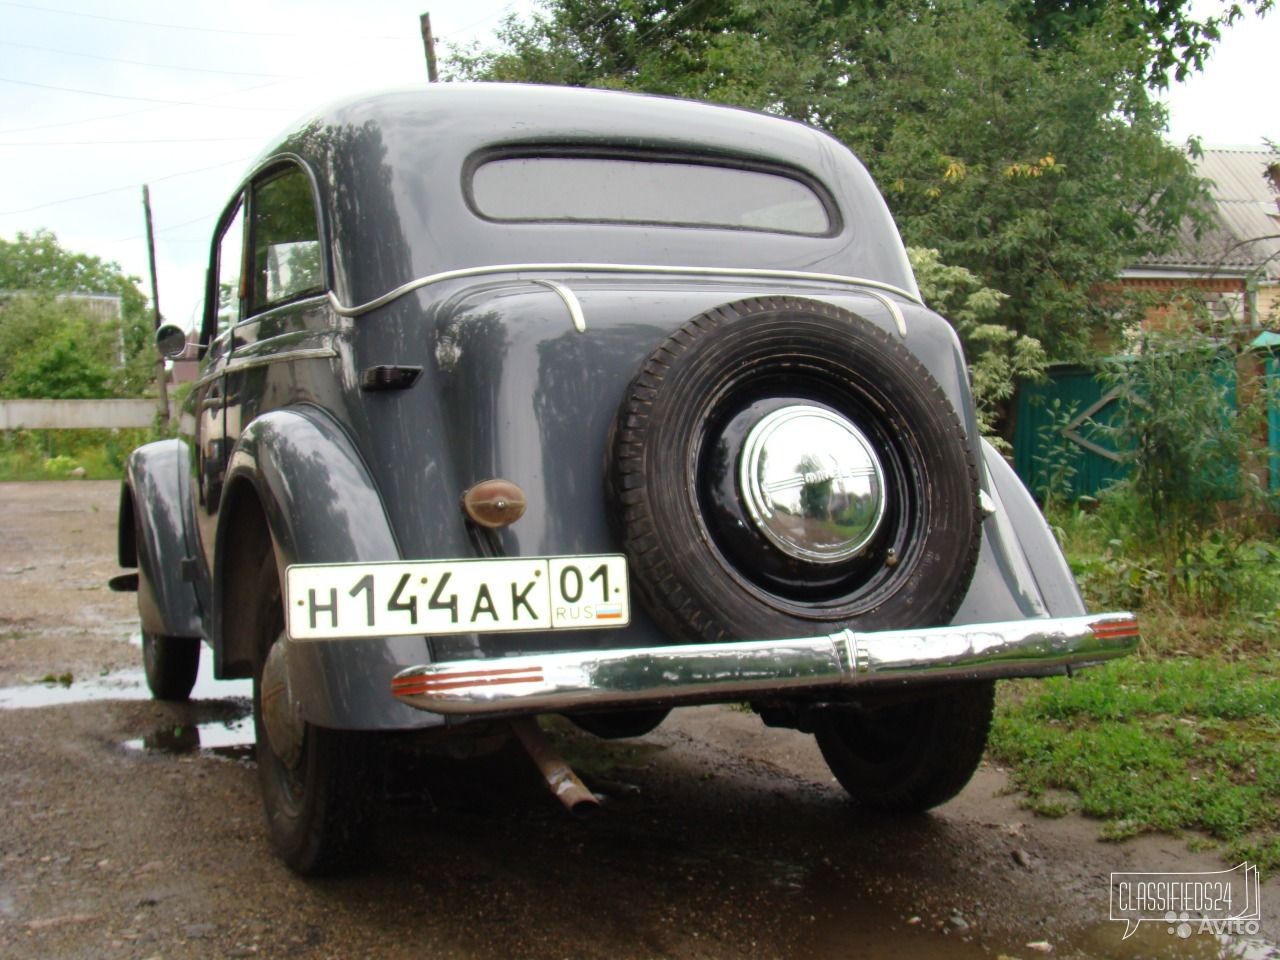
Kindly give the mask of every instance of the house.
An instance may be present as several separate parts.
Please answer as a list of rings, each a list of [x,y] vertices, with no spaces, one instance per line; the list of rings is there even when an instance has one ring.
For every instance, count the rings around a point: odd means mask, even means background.
[[[1242,401],[1268,383],[1273,397],[1280,381],[1280,153],[1260,147],[1208,148],[1194,160],[1198,174],[1207,181],[1212,202],[1208,224],[1198,232],[1185,224],[1177,244],[1166,254],[1145,258],[1122,272],[1117,285],[1126,290],[1152,293],[1154,301],[1167,303],[1192,290],[1216,314],[1241,324],[1240,355],[1232,378]],[[1016,470],[1032,488],[1042,489],[1053,459],[1075,458],[1070,497],[1093,496],[1127,473],[1124,453],[1116,449],[1109,428],[1117,411],[1118,389],[1099,381],[1090,366],[1060,364],[1051,369],[1048,384],[1027,386],[1020,393],[1014,444]],[[1265,472],[1271,490],[1280,492],[1280,411],[1273,404],[1262,443],[1270,446],[1271,456],[1253,468],[1260,476]],[[1168,313],[1168,305],[1149,308],[1143,325],[1156,328]],[[1100,345],[1100,349],[1114,353],[1116,344]]]
[[[1280,155],[1262,147],[1225,147],[1205,150],[1194,160],[1198,174],[1208,182],[1211,199],[1210,225],[1198,235],[1187,225],[1177,245],[1168,253],[1143,259],[1123,272],[1120,281],[1125,288],[1170,293],[1191,288],[1202,292],[1207,303],[1255,328],[1280,329],[1280,182]]]

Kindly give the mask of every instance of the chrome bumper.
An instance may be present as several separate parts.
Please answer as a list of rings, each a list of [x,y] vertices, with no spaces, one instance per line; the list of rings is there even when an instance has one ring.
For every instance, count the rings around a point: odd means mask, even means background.
[[[747,699],[760,695],[854,687],[876,683],[1047,675],[1125,655],[1135,650],[1140,635],[1136,618],[1128,613],[864,633],[845,630],[822,637],[527,655],[484,660],[445,662],[407,668],[392,679],[391,694],[410,706],[446,715],[557,711],[577,707]]]

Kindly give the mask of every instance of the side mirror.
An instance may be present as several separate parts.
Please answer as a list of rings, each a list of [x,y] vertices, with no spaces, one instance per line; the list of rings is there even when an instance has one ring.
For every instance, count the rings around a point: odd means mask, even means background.
[[[187,332],[179,326],[166,323],[159,327],[155,336],[156,347],[161,355],[167,359],[175,359],[185,352],[187,345]]]

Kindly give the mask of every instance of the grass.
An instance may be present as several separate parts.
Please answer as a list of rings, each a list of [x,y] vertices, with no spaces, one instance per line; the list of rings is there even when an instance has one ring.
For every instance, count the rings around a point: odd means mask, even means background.
[[[1028,807],[1050,817],[1073,811],[1101,820],[1101,837],[1116,840],[1154,831],[1189,835],[1193,842],[1212,844],[1230,861],[1249,860],[1266,872],[1280,868],[1280,617],[1280,569],[1265,550],[1261,562],[1240,566],[1231,585],[1237,601],[1213,613],[1146,592],[1129,598],[1140,608],[1144,640],[1137,655],[1079,673],[1075,678],[1002,683],[990,743],[990,757],[1008,767],[1014,784],[1025,793]],[[1098,567],[1096,544],[1067,537],[1067,552],[1077,573]],[[1088,575],[1080,577],[1092,609],[1116,608],[1116,583],[1092,587]]]
[[[66,480],[82,477],[86,479],[117,479],[121,477],[125,460],[133,448],[158,437],[152,429],[124,429],[114,430],[96,429],[92,430],[17,430],[0,434],[0,481]]]

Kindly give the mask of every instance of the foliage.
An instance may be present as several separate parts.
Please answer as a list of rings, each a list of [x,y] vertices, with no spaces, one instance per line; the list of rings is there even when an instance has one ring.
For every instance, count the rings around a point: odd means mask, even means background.
[[[92,316],[80,305],[72,301],[58,301],[48,297],[23,296],[12,299],[0,310],[0,398],[96,399],[113,396],[112,382],[120,347],[118,341],[119,329]]]
[[[1234,662],[1220,657],[1122,660],[1067,678],[1018,683],[1003,690],[990,741],[991,756],[1012,766],[1011,779],[1028,794],[1030,807],[1052,813],[1064,812],[1051,792],[1068,790],[1078,811],[1103,820],[1102,837],[1118,840],[1141,832],[1198,830],[1223,843],[1228,858],[1256,861],[1265,870],[1280,867],[1280,809],[1275,804],[1280,778],[1280,660],[1274,647],[1268,654]]]
[[[984,285],[979,277],[965,268],[943,264],[937,249],[908,248],[908,255],[924,300],[953,324],[965,347],[979,428],[985,434],[993,436],[1000,405],[1010,400],[1019,381],[1040,379],[1044,374],[1048,361],[1038,340],[1018,333],[993,320],[1007,296]],[[1001,445],[1008,446],[1001,438],[995,438]]]
[[[1233,640],[1247,641],[1253,632],[1280,633],[1280,549],[1263,532],[1251,537],[1238,531],[1209,530],[1188,546],[1186,559],[1175,564],[1172,590],[1161,546],[1144,540],[1139,532],[1151,527],[1145,505],[1124,487],[1108,492],[1092,510],[1059,505],[1048,514],[1069,561],[1090,609],[1140,609],[1144,617],[1168,615],[1174,623],[1165,633],[1174,635],[1179,650],[1200,646],[1193,625],[1204,620],[1215,651],[1227,644],[1230,630],[1241,635]]]
[[[1067,437],[1067,428],[1077,415],[1076,405],[1064,403],[1062,398],[1056,397],[1047,403],[1047,421],[1038,430],[1037,452],[1033,458],[1039,469],[1036,475],[1039,482],[1035,492],[1039,497],[1047,515],[1064,510],[1071,499],[1075,479],[1082,461],[1082,449]]]
[[[1070,42],[1077,34],[1095,28],[1109,17],[1117,34],[1126,42],[1141,41],[1145,43],[1146,79],[1154,86],[1167,86],[1170,71],[1178,82],[1202,68],[1222,30],[1242,17],[1245,5],[1265,13],[1273,4],[1268,0],[1251,0],[1246,4],[1223,1],[1214,11],[1202,4],[1205,15],[1198,19],[1191,3],[1185,1],[1149,0],[1017,0],[1011,7],[1013,16],[1036,47],[1047,48]]]
[[[1076,8],[1068,3],[1016,8],[998,0],[945,0],[905,5],[853,0],[793,4],[777,0],[709,0],[693,4],[643,0],[617,5],[600,0],[551,0],[532,20],[507,19],[496,50],[465,52],[451,61],[453,77],[619,87],[749,106],[809,123],[832,133],[860,155],[882,187],[908,245],[938,250],[943,262],[969,268],[988,286],[1008,295],[990,319],[1016,334],[1034,338],[1056,359],[1083,355],[1095,331],[1115,329],[1114,314],[1097,303],[1091,292],[1129,263],[1171,245],[1178,224],[1200,208],[1204,193],[1185,156],[1162,141],[1166,116],[1144,82],[1157,57],[1151,39],[1131,28],[1150,13],[1171,10],[1186,23],[1185,4],[1103,4],[1068,23],[1047,19],[1054,10],[1066,15]],[[1174,55],[1192,48],[1173,39]]]
[[[1117,449],[1128,451],[1131,471],[1115,492],[1103,498],[1102,516],[1131,550],[1152,556],[1161,575],[1166,595],[1176,602],[1179,597],[1202,609],[1215,609],[1233,601],[1231,571],[1243,565],[1257,533],[1257,522],[1267,510],[1266,494],[1250,467],[1260,453],[1259,426],[1268,402],[1263,389],[1237,403],[1235,337],[1231,322],[1217,320],[1206,311],[1193,309],[1168,313],[1162,327],[1143,332],[1132,353],[1109,364],[1108,376],[1121,391],[1120,414],[1112,427]]]
[[[153,428],[125,429],[19,430],[0,433],[0,482],[63,479],[75,477],[77,468],[82,468],[86,479],[117,479],[121,477],[125,460],[135,447],[160,438],[159,432]]]
[[[95,256],[69,251],[61,247],[54,234],[46,230],[38,230],[33,234],[18,232],[14,241],[0,240],[0,291],[54,294],[78,292],[111,294],[121,297],[123,314],[130,319],[146,315],[147,298],[137,287],[138,278],[125,276],[117,263],[104,261]]]
[[[0,395],[11,397],[88,398],[141,395],[153,378],[155,358],[147,300],[137,286],[137,278],[125,276],[117,264],[62,248],[53,233],[38,230],[35,234],[18,233],[14,241],[0,239],[0,375]],[[67,295],[77,293],[102,294],[120,297],[121,315],[119,319],[96,318]]]

